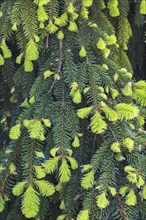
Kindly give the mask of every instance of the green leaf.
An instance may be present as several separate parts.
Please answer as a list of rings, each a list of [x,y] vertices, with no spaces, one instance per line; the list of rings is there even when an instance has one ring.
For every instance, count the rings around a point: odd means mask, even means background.
[[[113,34],[111,35],[106,37],[106,42],[109,46],[110,45],[116,44],[117,40],[116,36]]]
[[[71,85],[71,88],[70,95],[73,97],[75,93],[79,88],[79,87],[78,83],[74,81]]]
[[[28,128],[29,134],[32,139],[35,139],[42,140],[41,137],[42,139],[42,135],[44,135],[44,128],[40,121],[39,120],[31,119],[33,120],[29,120],[29,123]]]
[[[59,150],[59,146],[58,148],[55,147],[51,149],[50,152],[51,156],[54,157],[55,157],[58,150]]]
[[[10,130],[9,136],[11,139],[16,140],[20,137],[21,133],[20,128],[20,124],[16,124],[18,125],[13,126]]]
[[[9,58],[13,55],[12,54],[10,50],[6,44],[4,40],[3,40],[0,46],[1,49],[3,53],[4,58]]]
[[[47,5],[50,1],[51,0],[42,0],[40,1],[39,1],[38,5],[39,3],[39,6]]]
[[[68,16],[67,12],[64,12],[60,17],[56,18],[54,18],[55,20],[55,24],[62,27],[66,25],[68,21]]]
[[[9,202],[11,200],[8,196],[4,195],[4,200],[5,202]]]
[[[44,153],[40,151],[35,151],[35,153],[37,157],[44,158]]]
[[[57,35],[58,40],[63,40],[64,38],[64,33],[61,31],[59,31]]]
[[[24,127],[26,127],[28,129],[30,125],[31,121],[32,120],[28,120],[26,118],[23,122]]]
[[[119,191],[119,193],[123,196],[125,196],[126,192],[127,192],[128,188],[127,186],[123,186],[125,187],[121,187]]]
[[[19,182],[13,187],[12,191],[15,196],[20,196],[23,192],[25,186],[27,182],[25,181],[23,182]]]
[[[109,121],[114,121],[118,120],[118,114],[116,113],[117,112],[107,106],[103,101],[101,104],[101,108],[103,112],[104,112],[106,116]]]
[[[93,3],[93,0],[82,0],[82,3],[84,7],[91,7]]]
[[[62,215],[59,215],[56,220],[65,220],[66,216],[66,214]]]
[[[60,181],[56,186],[56,188],[55,186],[56,191],[60,192],[63,187],[63,185]]]
[[[77,113],[78,117],[82,118],[82,119],[88,116],[92,110],[94,108],[92,106],[90,107],[83,108],[78,110]]]
[[[36,43],[31,39],[28,43],[27,45],[26,52],[26,56],[27,60],[34,61],[38,59],[39,55],[38,47]]]
[[[32,96],[29,101],[29,104],[33,105],[35,102],[35,98],[36,97]]]
[[[114,187],[109,186],[108,188],[112,196],[115,196],[117,192],[116,193],[116,188]]]
[[[102,99],[107,100],[107,95],[104,93],[100,93],[98,94],[101,98],[102,96]]]
[[[23,53],[21,53],[16,59],[16,63],[19,64],[21,64],[22,59],[23,55]]]
[[[132,152],[134,148],[134,141],[130,138],[126,138],[123,140],[123,144],[126,149],[128,149],[129,152]]]
[[[40,40],[39,36],[37,35],[35,35],[33,36],[36,43],[38,43]]]
[[[70,163],[72,169],[74,170],[78,168],[78,163],[77,162],[74,158],[70,157],[66,157]]]
[[[138,176],[137,184],[136,182],[137,187],[140,187],[144,185],[145,183],[141,175]]]
[[[102,50],[106,48],[106,43],[101,37],[98,41],[97,46],[98,49]]]
[[[55,188],[53,184],[47,181],[43,180],[36,180],[35,183],[38,187],[40,192],[42,195],[43,196],[50,196],[54,194],[55,190]]]
[[[55,75],[53,74],[55,73],[49,70],[45,71],[43,75],[44,75],[44,79],[46,79],[50,77],[51,75]]]
[[[73,98],[73,102],[77,104],[81,103],[82,97],[79,89],[74,93]]]
[[[102,192],[101,194],[96,197],[96,203],[98,207],[102,209],[107,207],[109,205],[109,201],[107,200],[105,192]]]
[[[69,149],[66,149],[67,154],[71,157],[71,156],[73,153],[73,151],[72,150],[68,148]]]
[[[112,17],[116,17],[120,15],[120,12],[118,6],[118,0],[109,0],[107,6],[107,7],[109,10],[110,14]]]
[[[89,11],[86,7],[82,7],[80,14],[82,18],[86,19],[84,20],[88,19],[89,15]],[[90,28],[92,26],[93,27],[95,25],[91,24]]]
[[[17,174],[16,169],[16,167],[14,163],[11,163],[9,167],[10,173],[11,174]]]
[[[124,170],[126,170],[124,171],[128,173],[131,172],[135,172],[135,168],[133,168],[133,167],[129,165],[130,166],[125,166]]]
[[[80,52],[79,51],[79,56],[83,58],[86,57],[87,52],[86,51],[84,47],[82,45]]]
[[[34,166],[35,170],[36,177],[39,179],[41,179],[45,177],[46,175],[46,174],[41,166]]]
[[[61,210],[65,210],[65,205],[64,201],[65,200],[61,201],[61,203],[59,207]]]
[[[26,108],[30,107],[29,106],[29,104],[27,98],[22,102],[23,103],[19,106]]]
[[[94,183],[94,170],[91,170],[89,173],[85,174],[83,178],[82,177],[81,185],[84,189],[88,189],[93,187]]]
[[[78,136],[75,136],[74,140],[72,144],[72,146],[76,148],[80,146],[80,142]]]
[[[145,15],[146,13],[146,0],[142,0],[140,4],[140,13]]]
[[[4,65],[5,61],[2,55],[0,53],[0,66]]]
[[[111,88],[110,87],[110,91],[113,99],[114,99],[119,95],[119,91],[117,89]]]
[[[33,70],[33,65],[32,61],[27,58],[25,58],[24,65],[25,72],[32,72]]]
[[[40,202],[39,198],[37,194],[38,194],[33,188],[32,186],[29,186],[23,196],[22,201],[22,207],[21,207],[23,215],[27,218],[32,218],[36,216],[39,211]]]
[[[142,196],[146,201],[146,185],[144,185],[142,192]]]
[[[57,32],[58,28],[51,20],[47,26],[47,30],[51,33],[53,33]]]
[[[89,164],[85,164],[87,165],[83,165],[83,171],[85,172],[93,168],[93,166]]]
[[[10,100],[11,103],[16,103],[17,101],[16,97],[14,96],[16,95],[12,95],[9,100]]]
[[[128,178],[129,182],[133,183],[137,183],[137,175],[134,173],[129,173],[127,176],[127,180]]]
[[[69,31],[74,32],[78,32],[78,27],[75,21],[70,21],[68,28]]]
[[[44,141],[45,139],[45,137],[43,133],[40,133],[39,137],[37,138],[41,141]]]
[[[135,89],[133,93],[133,94],[132,98],[139,104],[142,106],[146,106],[146,90],[142,89]]]
[[[43,122],[45,126],[46,127],[50,128],[51,127],[51,123],[49,119],[43,119]]]
[[[111,150],[116,153],[117,153],[121,152],[120,145],[120,143],[118,142],[114,142],[111,146]]]
[[[79,215],[77,216],[77,220],[89,220],[89,210],[87,208],[86,210],[80,211]]]
[[[142,80],[137,81],[139,82],[134,83],[134,87],[139,88],[137,89],[142,89],[146,90],[146,81]]]
[[[15,22],[12,27],[11,29],[14,31],[17,31],[17,23]]]
[[[117,73],[115,73],[113,77],[113,78],[116,83],[119,78],[119,74]]]
[[[67,8],[67,11],[70,13],[74,13],[74,8],[72,3],[71,2]]]
[[[3,12],[1,10],[0,12],[0,18],[4,17],[3,16]]]
[[[115,108],[116,109],[120,119],[122,120],[124,118],[128,120],[134,119],[134,118],[138,116],[139,112],[139,109],[135,106],[133,104],[119,103],[121,104],[117,104]]]
[[[135,206],[137,202],[137,199],[135,193],[133,189],[132,188],[128,194],[127,193],[126,200],[126,204],[130,206]]]
[[[59,170],[60,182],[65,183],[69,181],[71,176],[71,172],[68,165],[66,160],[64,159],[63,158],[62,163]]]
[[[42,6],[44,5],[39,5],[37,13],[38,21],[43,22],[47,20],[48,20],[48,14],[46,12],[44,7]],[[43,1],[38,1],[41,2]]]
[[[51,174],[52,173],[57,169],[59,159],[61,158],[57,157],[54,157],[56,158],[51,158],[48,160],[43,164],[42,164],[45,169],[46,172]]]
[[[123,95],[128,96],[132,96],[133,92],[132,93],[132,89],[130,85],[126,85],[122,91]]]
[[[117,153],[117,154],[115,158],[117,161],[121,161],[125,160],[125,158],[121,152]]]
[[[95,114],[91,119],[91,121],[90,126],[93,133],[100,134],[104,132],[107,128],[107,125],[105,121],[104,121],[102,116],[97,112]]]
[[[0,212],[2,212],[4,210],[5,206],[5,202],[1,196],[0,197]]]

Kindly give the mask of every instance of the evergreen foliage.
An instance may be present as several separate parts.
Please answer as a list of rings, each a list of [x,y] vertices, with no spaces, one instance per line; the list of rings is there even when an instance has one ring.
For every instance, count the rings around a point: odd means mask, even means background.
[[[0,113],[2,129],[5,133],[0,144],[1,161],[0,166],[0,220],[28,219],[47,220],[135,220],[146,220],[146,213],[146,158],[145,154],[146,134],[144,127],[146,115],[146,83],[143,79],[137,82],[133,76],[133,63],[136,57],[130,56],[129,45],[130,38],[135,39],[135,34],[136,27],[140,32],[146,13],[146,1],[110,0],[5,0],[0,3],[0,89],[2,107]],[[131,4],[135,12],[135,24],[129,19]]]

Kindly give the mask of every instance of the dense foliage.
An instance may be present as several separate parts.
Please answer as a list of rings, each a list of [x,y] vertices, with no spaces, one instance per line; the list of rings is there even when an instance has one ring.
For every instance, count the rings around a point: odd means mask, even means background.
[[[1,129],[0,151],[1,155],[0,174],[0,220],[21,220],[25,219],[50,220],[146,220],[146,158],[145,154],[146,134],[144,130],[146,98],[146,84],[145,80],[135,81],[133,75],[133,69],[143,74],[144,43],[144,16],[146,12],[146,1],[110,0],[6,0],[1,3],[0,14],[0,93],[1,97],[0,106]]]

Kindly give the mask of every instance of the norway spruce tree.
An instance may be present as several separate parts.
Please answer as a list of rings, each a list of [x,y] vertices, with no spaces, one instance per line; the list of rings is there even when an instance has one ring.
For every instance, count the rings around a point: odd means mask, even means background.
[[[145,122],[146,90],[146,81],[135,81],[133,75],[133,68],[127,54],[129,42],[135,26],[143,25],[146,8],[146,1],[110,0],[7,0],[1,1],[0,16],[0,100],[1,135],[0,146],[1,159],[0,170],[0,220],[21,220],[25,219],[46,220],[146,220],[146,158],[145,154],[146,134],[143,127]],[[129,20],[131,3],[133,8],[135,22]]]

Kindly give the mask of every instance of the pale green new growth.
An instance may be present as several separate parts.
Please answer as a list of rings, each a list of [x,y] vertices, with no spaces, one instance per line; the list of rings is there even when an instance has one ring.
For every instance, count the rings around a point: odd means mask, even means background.
[[[84,189],[88,189],[93,187],[94,183],[94,170],[91,170],[89,173],[85,174],[83,178],[82,177],[82,181],[81,184]]]
[[[100,134],[104,132],[107,128],[107,125],[105,121],[104,121],[102,116],[97,112],[95,114],[91,119],[91,121],[90,126],[93,133]]]
[[[44,163],[43,166],[44,167],[46,172],[49,173],[53,173],[57,168],[59,159],[61,158],[58,157],[53,157],[55,158],[51,158]]]
[[[34,190],[32,186],[29,186],[23,196],[22,201],[22,212],[26,217],[27,218],[32,218],[36,216],[39,210],[40,200],[38,196],[38,193]]]
[[[15,196],[18,196],[22,194],[24,190],[24,188],[27,182],[25,181],[23,182],[19,182],[13,187],[12,191]]]
[[[13,126],[10,130],[10,131],[9,135],[11,139],[16,140],[20,137],[21,133],[20,128],[20,124]]]
[[[142,0],[140,4],[140,13],[145,15],[146,13],[146,1],[144,0]]]
[[[107,198],[106,199],[106,194],[107,193],[103,192],[101,194],[96,197],[96,203],[98,207],[102,209],[107,207],[109,204],[109,202]]]
[[[82,211],[81,211],[77,217],[77,220],[84,220],[82,219],[86,220],[89,220],[89,210],[84,210]]]
[[[135,193],[133,189],[132,188],[128,194],[127,193],[126,200],[126,204],[130,206],[135,206],[137,202],[137,199]]]
[[[5,202],[1,196],[0,197],[0,212],[2,212],[3,211],[5,206]]]
[[[119,116],[119,119],[123,120],[122,119],[124,118],[128,120],[134,119],[134,118],[138,116],[139,112],[139,109],[135,106],[133,104],[119,103],[121,104],[117,104],[115,107],[116,110]]]
[[[47,181],[43,180],[36,180],[35,183],[39,189],[40,192],[42,196],[50,196],[54,194],[55,190],[54,186],[52,185],[54,184],[52,184]]]
[[[66,160],[62,160],[62,163],[59,169],[59,172],[60,180],[63,184],[64,183],[68,182],[70,180],[71,172],[69,166],[70,165],[68,165]]]
[[[34,167],[35,169],[35,173],[37,178],[40,179],[44,178],[46,175],[46,174],[41,166],[36,166]]]
[[[83,119],[83,118],[87,117],[90,113],[92,111],[93,107],[91,106],[92,107],[88,107],[80,109],[77,111],[77,115],[81,118]]]

